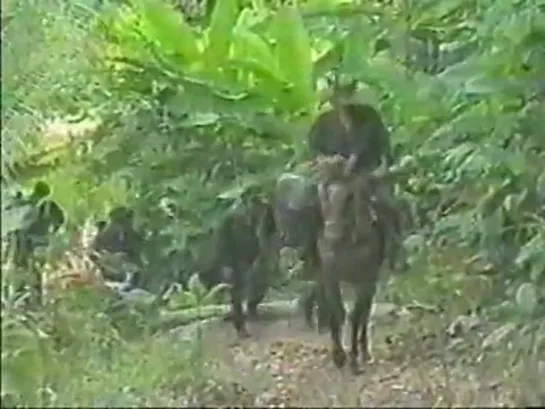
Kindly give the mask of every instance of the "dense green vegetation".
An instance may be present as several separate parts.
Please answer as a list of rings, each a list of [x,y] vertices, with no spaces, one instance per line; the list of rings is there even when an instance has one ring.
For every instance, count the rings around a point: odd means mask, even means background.
[[[545,5],[535,0],[350,1],[318,0],[300,1],[296,7],[278,2],[218,0],[212,6],[190,5],[199,11],[186,20],[164,0],[130,0],[123,2],[2,0],[2,197],[18,184],[29,188],[38,179],[45,179],[69,217],[64,231],[56,235],[45,270],[84,269],[72,237],[88,220],[102,218],[114,205],[125,204],[135,208],[139,223],[157,237],[145,254],[153,275],[149,280],[152,292],[173,278],[171,270],[162,267],[167,256],[183,274],[191,273],[191,261],[201,241],[221,221],[229,204],[247,191],[267,193],[277,174],[306,159],[306,133],[324,98],[324,76],[340,63],[339,72],[364,84],[358,98],[377,107],[391,129],[396,159],[412,170],[397,192],[411,203],[416,230],[406,240],[413,269],[389,285],[385,295],[397,303],[453,306],[450,315],[478,307],[505,332],[494,348],[518,356],[515,366],[545,360],[545,329],[540,319],[545,313],[545,164]],[[199,342],[178,342],[167,349],[167,341],[152,334],[161,313],[148,305],[132,307],[120,317],[103,313],[110,308],[90,293],[70,296],[38,313],[23,313],[3,291],[2,326],[2,394],[22,405],[82,405],[175,404],[180,401],[157,397],[157,390],[172,385],[205,383]],[[172,309],[202,306],[200,289],[180,295]],[[2,208],[2,238],[19,220]],[[64,129],[87,120],[89,131],[68,136]],[[9,274],[2,274],[2,288],[9,284]],[[10,271],[9,260],[3,259],[3,271]],[[50,124],[59,117],[64,125]],[[528,401],[544,398],[536,393]]]

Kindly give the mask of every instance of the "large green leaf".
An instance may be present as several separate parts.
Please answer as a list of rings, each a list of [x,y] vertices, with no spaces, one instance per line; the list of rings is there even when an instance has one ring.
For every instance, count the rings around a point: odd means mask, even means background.
[[[242,70],[249,74],[249,78],[250,82],[248,86],[256,88],[257,92],[263,95],[272,104],[280,94],[285,86],[283,79],[273,52],[267,43],[258,35],[242,27],[236,29],[234,33],[233,56],[230,61],[230,66],[238,71]]]
[[[365,15],[354,20],[350,33],[346,38],[343,53],[343,71],[354,77],[358,77],[361,72],[367,69],[367,62],[374,51],[375,45],[374,38],[376,38],[376,33],[372,26],[370,21]]]
[[[527,282],[522,284],[521,284],[517,290],[515,300],[516,298],[516,303],[522,313],[529,315],[534,313],[538,304],[538,294],[536,286],[532,283]]]
[[[158,0],[132,0],[141,14],[142,20],[142,31],[149,41],[158,43],[163,51],[168,54],[173,54],[182,57],[181,62],[189,63],[198,60],[200,55],[197,43],[197,39],[192,29],[185,21],[182,14],[177,11],[166,2]]]
[[[273,52],[267,43],[257,34],[243,27],[239,27],[234,31],[233,41],[234,39],[234,55],[237,59],[249,61],[254,61],[259,64],[265,69],[275,75],[279,75],[279,67]]]
[[[257,61],[253,60],[240,60],[236,58],[230,61],[228,66],[239,71],[242,70],[249,74],[247,85],[266,100],[266,104],[272,105],[276,103],[276,99],[281,93],[285,86],[285,85],[279,77]]]
[[[297,6],[285,5],[278,12],[275,22],[276,38],[276,50],[277,60],[281,71],[286,79],[293,87],[292,92],[286,95],[285,103],[295,110],[306,108],[312,105],[315,100],[313,81],[312,49],[310,40]]]
[[[227,59],[231,42],[233,27],[234,29],[238,16],[238,0],[217,0],[212,14],[211,21],[208,31],[208,41],[206,51],[209,64],[213,64],[212,67],[218,67]]]
[[[266,105],[267,101],[261,96],[254,93],[242,92],[235,93],[225,92],[214,87],[210,83],[181,76],[174,80],[176,84],[182,86],[185,91],[173,94],[165,103],[175,112],[177,111],[184,112],[215,112],[227,115],[235,115],[245,113],[249,115],[262,110]],[[191,94],[191,98],[186,97]]]

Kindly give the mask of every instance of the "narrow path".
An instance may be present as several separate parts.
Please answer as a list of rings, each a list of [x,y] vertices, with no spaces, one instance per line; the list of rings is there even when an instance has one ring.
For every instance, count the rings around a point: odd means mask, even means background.
[[[204,351],[210,358],[207,365],[215,377],[210,382],[209,395],[199,397],[199,403],[209,405],[280,406],[355,406],[359,407],[396,406],[400,407],[469,405],[488,406],[507,405],[513,400],[501,387],[501,381],[483,373],[462,357],[464,350],[460,350],[460,343],[445,344],[444,337],[423,330],[415,318],[402,320],[398,317],[390,322],[375,325],[371,332],[373,360],[359,377],[351,375],[348,369],[340,371],[333,367],[328,355],[329,335],[312,332],[298,319],[256,322],[251,325],[252,338],[241,342],[236,342],[231,324],[221,323],[206,331],[204,339]]]

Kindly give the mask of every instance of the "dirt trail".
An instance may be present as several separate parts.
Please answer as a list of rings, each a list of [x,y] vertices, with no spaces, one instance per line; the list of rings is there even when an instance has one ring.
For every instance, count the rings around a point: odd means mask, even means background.
[[[394,318],[388,320],[382,319],[371,328],[373,361],[366,366],[364,373],[359,376],[352,376],[348,368],[341,371],[334,368],[329,358],[329,334],[319,334],[307,328],[299,318],[251,323],[252,338],[241,342],[236,342],[231,324],[223,322],[206,331],[204,338],[204,346],[214,378],[208,381],[208,394],[199,396],[199,403],[210,405],[279,406],[356,406],[360,407],[379,406],[447,406],[458,405],[503,406],[512,402],[511,397],[501,389],[501,380],[496,380],[476,369],[470,362],[464,364],[460,357],[459,344],[445,345],[444,337],[422,330],[416,317]],[[345,346],[347,343],[347,325],[345,325]]]

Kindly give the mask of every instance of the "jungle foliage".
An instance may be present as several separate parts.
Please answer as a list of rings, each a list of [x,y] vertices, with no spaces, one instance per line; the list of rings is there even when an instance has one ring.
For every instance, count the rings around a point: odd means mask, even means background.
[[[457,275],[491,277],[502,284],[502,293],[486,301],[529,316],[543,313],[545,294],[545,147],[542,122],[545,115],[545,5],[537,1],[397,0],[385,1],[311,0],[292,3],[230,0],[174,4],[160,0],[92,1],[46,1],[30,9],[21,0],[4,1],[2,13],[2,239],[20,224],[23,216],[8,209],[8,191],[16,184],[29,185],[38,176],[46,179],[68,216],[67,231],[79,230],[88,217],[102,218],[113,206],[121,203],[135,208],[139,225],[155,238],[144,256],[151,267],[169,256],[185,273],[201,242],[223,219],[227,208],[246,192],[267,195],[278,173],[306,159],[306,132],[328,93],[324,79],[334,68],[346,79],[357,79],[363,86],[357,97],[377,107],[391,130],[396,160],[411,169],[410,175],[398,185],[398,193],[410,202],[416,227],[406,241],[415,269],[426,267],[428,284],[438,291],[426,301],[434,302],[453,291]],[[90,117],[101,123],[88,138],[45,138],[40,123],[55,116]],[[171,278],[170,271],[153,270],[159,283]],[[3,328],[20,324],[3,319]],[[82,309],[80,328],[88,326]],[[68,246],[68,240],[58,239],[57,247]],[[47,364],[36,358],[34,366]]]

